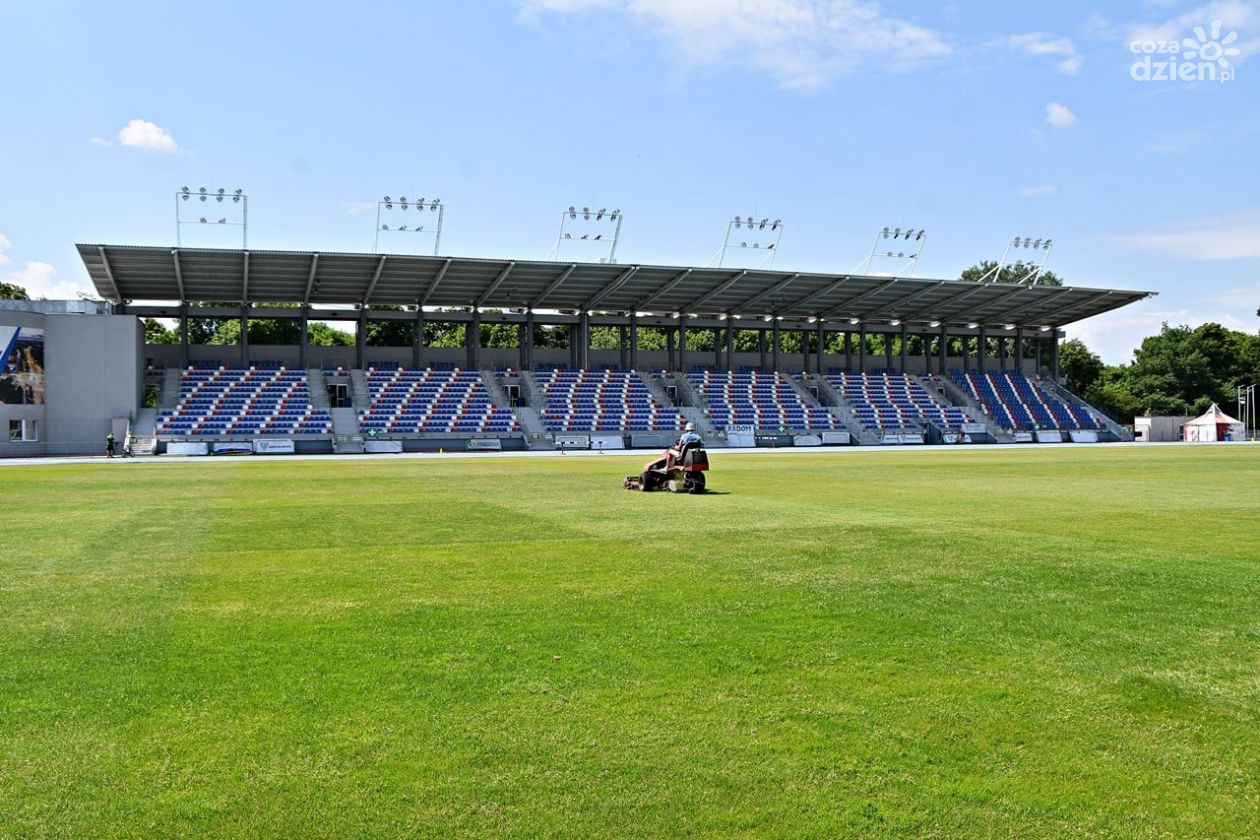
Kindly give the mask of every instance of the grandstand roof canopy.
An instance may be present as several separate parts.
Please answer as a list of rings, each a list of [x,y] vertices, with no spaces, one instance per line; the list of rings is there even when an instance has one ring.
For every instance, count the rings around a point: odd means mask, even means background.
[[[1092,288],[1013,285],[919,278],[795,272],[780,270],[536,261],[405,255],[210,249],[78,244],[78,250],[100,296],[113,301],[155,301],[276,302],[315,305],[391,305],[464,308],[586,310],[764,317],[847,319],[989,325],[1062,326],[1144,299],[1153,293]]]

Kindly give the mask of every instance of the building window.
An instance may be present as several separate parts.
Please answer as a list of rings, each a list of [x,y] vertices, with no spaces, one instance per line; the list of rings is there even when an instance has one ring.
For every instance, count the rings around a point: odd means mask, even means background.
[[[9,422],[9,442],[29,442],[38,440],[37,435],[37,421],[33,420],[27,420],[11,419]]]

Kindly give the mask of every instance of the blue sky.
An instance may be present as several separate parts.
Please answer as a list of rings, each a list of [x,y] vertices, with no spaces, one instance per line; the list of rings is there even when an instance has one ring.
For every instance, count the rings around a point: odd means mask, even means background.
[[[619,207],[625,215],[619,261],[704,264],[715,254],[732,214],[781,217],[786,227],[776,268],[850,272],[863,261],[876,230],[890,224],[929,231],[918,275],[952,277],[981,258],[997,258],[1012,235],[1054,238],[1050,267],[1076,285],[1157,290],[1158,298],[1072,329],[1112,362],[1125,361],[1138,340],[1161,324],[1214,320],[1254,332],[1260,300],[1260,59],[1260,2],[1058,2],[1053,4],[818,0],[544,0],[334,4],[267,2],[97,4],[0,1],[0,278],[52,297],[88,287],[74,242],[174,244],[173,193],[182,185],[243,187],[250,196],[250,247],[365,251],[372,248],[376,200],[383,194],[440,197],[447,206],[442,252],[470,256],[546,258],[566,206]],[[1231,49],[1231,81],[1135,81],[1133,42],[1157,45],[1195,38],[1195,25]],[[185,244],[233,246],[232,230],[185,228]],[[419,239],[383,238],[382,250],[422,250]]]

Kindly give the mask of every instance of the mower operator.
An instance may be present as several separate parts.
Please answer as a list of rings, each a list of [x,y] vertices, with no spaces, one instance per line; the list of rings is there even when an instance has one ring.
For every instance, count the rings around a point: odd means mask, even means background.
[[[684,450],[689,444],[702,442],[702,438],[695,432],[695,426],[693,422],[686,422],[683,433],[672,448],[668,450],[668,455],[666,469],[670,469],[677,460],[681,458]]]

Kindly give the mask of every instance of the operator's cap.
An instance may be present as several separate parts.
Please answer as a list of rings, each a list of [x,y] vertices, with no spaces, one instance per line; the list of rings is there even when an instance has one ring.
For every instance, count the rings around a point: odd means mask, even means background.
[[[684,428],[685,431],[694,431],[695,427],[693,422],[687,422]]]

